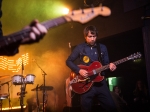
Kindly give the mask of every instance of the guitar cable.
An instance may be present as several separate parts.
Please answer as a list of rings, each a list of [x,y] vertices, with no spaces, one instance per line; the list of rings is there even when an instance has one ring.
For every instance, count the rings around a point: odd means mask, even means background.
[[[75,94],[74,92],[72,96],[72,89],[71,84],[68,84],[67,89],[66,87],[66,92],[69,97],[72,98],[76,95]],[[70,89],[70,93],[69,91]]]

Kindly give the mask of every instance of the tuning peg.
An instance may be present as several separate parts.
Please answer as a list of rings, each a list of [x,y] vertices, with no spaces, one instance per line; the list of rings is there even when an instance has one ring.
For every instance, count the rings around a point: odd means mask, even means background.
[[[82,14],[84,14],[84,9],[80,9],[82,10]]]
[[[93,4],[91,9],[93,10],[90,12],[94,13],[94,9]]]
[[[71,15],[74,15],[74,11],[72,11]]]
[[[101,2],[100,7],[101,7],[101,11],[103,11],[103,7]]]

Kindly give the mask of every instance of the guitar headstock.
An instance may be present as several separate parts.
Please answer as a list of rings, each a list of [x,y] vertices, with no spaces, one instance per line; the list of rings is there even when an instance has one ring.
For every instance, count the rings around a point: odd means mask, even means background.
[[[105,16],[109,16],[111,13],[111,11],[108,7],[104,6],[101,6],[97,7],[89,8],[78,10],[74,10],[74,11],[69,13],[69,14],[65,16],[67,21],[77,21],[83,24],[84,23],[85,23],[91,20],[97,16],[100,15]]]
[[[136,52],[138,53],[135,53],[131,55],[128,57],[127,56],[128,60],[134,59],[138,59],[141,58],[142,54],[140,52]]]

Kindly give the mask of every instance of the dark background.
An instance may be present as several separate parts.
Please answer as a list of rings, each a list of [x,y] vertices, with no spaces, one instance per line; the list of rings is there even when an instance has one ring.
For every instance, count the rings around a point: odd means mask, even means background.
[[[24,74],[28,74],[31,73],[36,75],[35,81],[33,85],[28,85],[26,89],[29,92],[26,96],[24,102],[28,97],[35,96],[31,89],[35,88],[37,84],[41,85],[43,83],[43,79],[41,71],[37,66],[31,59],[36,59],[41,68],[48,74],[46,77],[46,85],[55,87],[53,91],[49,91],[49,103],[51,107],[59,112],[63,110],[64,105],[66,105],[66,101],[65,96],[66,95],[64,87],[66,79],[70,76],[70,69],[64,64],[67,58],[71,51],[68,47],[68,43],[70,42],[72,46],[78,45],[80,43],[84,41],[83,34],[83,29],[89,25],[93,25],[97,27],[99,34],[98,41],[106,45],[107,46],[110,59],[111,62],[113,62],[131,55],[132,54],[137,52],[141,52],[142,56],[139,62],[128,61],[117,66],[117,70],[114,72],[109,72],[106,74],[106,78],[113,77],[118,77],[118,84],[120,85],[125,98],[129,103],[133,101],[132,94],[135,87],[135,83],[137,79],[143,79],[149,90],[150,90],[150,58],[149,60],[150,54],[149,55],[150,47],[150,19],[140,19],[144,16],[149,17],[150,15],[150,0],[94,0],[94,6],[98,6],[101,2],[103,6],[109,7],[111,11],[111,15],[106,17],[100,15],[84,24],[75,21],[61,25],[51,29],[43,39],[38,43],[30,45],[20,46],[18,54],[13,57],[9,57],[10,61],[12,59],[14,60],[19,58],[22,54],[29,53],[30,58],[29,63],[25,68]],[[83,0],[31,0],[17,0],[13,1],[7,0],[3,0],[2,8],[3,14],[1,19],[4,36],[5,35],[11,34],[29,24],[32,20],[36,18],[40,21],[50,20],[59,16],[58,12],[60,5],[60,3],[67,7],[71,10],[78,10],[82,9],[91,8],[91,6],[85,5]],[[11,75],[20,74],[21,70],[17,73],[13,73],[9,71],[5,71],[1,69],[0,72],[3,75]],[[20,87],[12,86],[12,98],[16,95],[16,91],[20,91]],[[19,101],[15,100],[16,101],[13,105],[17,102],[19,106]],[[2,106],[8,106],[8,103],[4,103],[6,104]],[[79,104],[78,100],[74,102]],[[71,100],[77,99],[75,97]],[[15,97],[18,98],[18,96]]]

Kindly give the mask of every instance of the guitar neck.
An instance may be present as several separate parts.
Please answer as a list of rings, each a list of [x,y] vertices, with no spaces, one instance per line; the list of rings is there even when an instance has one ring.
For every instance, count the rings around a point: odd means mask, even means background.
[[[41,24],[47,28],[45,29],[51,29],[49,28],[55,27],[61,24],[71,21],[72,20],[66,17],[68,16],[64,16],[54,19],[46,21],[42,23]]]
[[[85,23],[91,20],[97,16],[100,15],[104,16],[108,16],[112,13],[111,12],[109,8],[104,6],[99,6],[101,7],[89,8],[88,8],[84,10],[75,10],[72,12],[71,12],[67,15],[54,19],[46,21],[42,23],[41,24],[46,27],[47,30],[55,26],[57,26],[64,23],[72,21],[77,21],[83,24],[84,23]],[[31,28],[26,28],[28,29],[24,29],[20,31],[7,36],[4,38],[0,38],[0,48],[15,42],[21,41],[22,39],[27,38],[30,32],[31,32]]]
[[[0,38],[0,48],[10,44],[13,43],[20,41],[25,38],[27,38],[30,32],[31,32],[31,28],[26,28],[28,29],[24,29],[22,30],[7,36],[4,37],[6,38]],[[46,21],[42,23],[41,24],[47,28],[45,29],[50,29],[51,28],[67,22],[72,20],[64,16],[63,16],[61,17],[47,21]]]
[[[100,68],[96,69],[96,72],[99,73],[105,70],[109,69],[109,64],[108,64],[104,66],[103,66]],[[127,56],[126,58],[124,58],[114,62],[112,62],[116,65],[120,64],[129,60]]]

